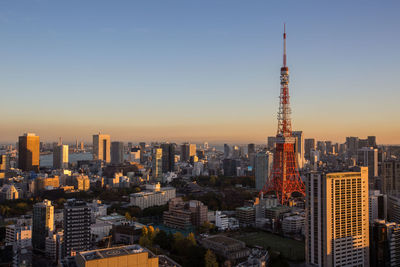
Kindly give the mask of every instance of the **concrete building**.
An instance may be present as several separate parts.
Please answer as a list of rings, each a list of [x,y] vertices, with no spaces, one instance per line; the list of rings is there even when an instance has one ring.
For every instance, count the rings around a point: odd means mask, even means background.
[[[381,194],[379,190],[370,190],[369,193],[369,221],[371,225],[375,220],[379,219],[380,220],[386,220],[387,218],[387,196],[383,194]]]
[[[302,131],[293,131],[292,134],[296,139],[295,146],[295,154],[297,157],[296,159],[298,164],[298,168],[303,168],[304,162],[304,152],[305,154],[304,147],[304,136]]]
[[[93,159],[96,160],[102,160],[108,163],[110,162],[110,137],[109,135],[101,134],[96,134],[98,135],[93,135]]]
[[[36,194],[37,194],[49,188],[57,188],[61,185],[60,184],[59,176],[56,176],[52,177],[40,177],[36,178],[35,183],[35,190]]]
[[[34,204],[33,209],[32,232],[32,236],[33,248],[44,251],[45,249],[45,240],[49,232],[54,230],[54,207],[50,200],[45,199],[45,201]]]
[[[181,145],[181,162],[188,162],[192,156],[196,156],[196,144],[185,143]]]
[[[53,147],[53,168],[56,169],[61,169],[68,168],[69,156],[69,149],[68,145],[64,145],[60,144]]]
[[[388,221],[393,222],[400,224],[400,196],[398,195],[388,195],[387,198],[387,205],[388,203],[387,211]]]
[[[91,215],[91,211],[89,207],[86,202],[74,199],[68,199],[64,206],[64,247],[63,256],[70,256],[76,252],[83,251],[90,249],[90,239],[91,235],[90,231]]]
[[[263,151],[256,154],[255,159],[255,181],[256,189],[261,191],[268,180],[273,166],[273,155],[272,153]]]
[[[220,230],[225,230],[229,228],[229,219],[227,215],[221,213],[223,212],[220,211],[216,211],[215,216],[215,226]]]
[[[162,173],[173,172],[175,171],[175,144],[166,143],[162,143],[164,144],[161,144],[162,154]]]
[[[193,226],[197,226],[198,227],[208,220],[208,208],[202,202],[195,200],[190,200],[189,202],[185,202],[180,198],[173,198],[168,202],[169,209],[163,213],[164,224],[170,227],[180,229],[188,229]]]
[[[153,181],[160,182],[162,181],[162,154],[163,152],[161,148],[155,148],[153,149],[152,160],[152,177]]]
[[[377,148],[369,147],[364,147],[358,150],[357,161],[358,166],[363,166],[368,167],[369,187],[369,188],[374,189],[375,179],[378,175],[378,150]]]
[[[116,141],[117,142],[111,142],[111,163],[114,164],[120,164],[124,162],[124,144],[125,143]]]
[[[50,259],[53,263],[58,263],[62,259],[64,242],[63,231],[60,231],[56,232],[51,232],[48,236],[45,241],[45,251],[46,257]]]
[[[15,200],[20,198],[21,197],[22,197],[21,192],[12,184],[6,184],[2,186],[0,190],[0,199],[3,200]]]
[[[255,224],[255,208],[253,207],[238,207],[240,208],[236,208],[236,212],[235,214],[237,219],[238,219],[241,226],[250,226]]]
[[[76,190],[83,191],[88,191],[90,188],[90,180],[88,176],[86,175],[80,174],[78,175],[74,175],[73,178],[73,185]]]
[[[400,225],[394,222],[390,223],[383,220],[375,220],[372,227],[371,248],[371,259],[370,266],[400,266]]]
[[[358,147],[359,149],[358,144],[359,138],[357,137],[346,137],[346,139],[347,155],[350,157],[355,156],[357,155]]]
[[[176,189],[172,187],[165,187],[161,188],[159,183],[155,184],[150,184],[146,185],[146,189],[141,192],[130,194],[130,205],[134,206],[138,206],[139,208],[143,209],[154,206],[166,205],[171,198],[175,198],[176,194]]]
[[[110,248],[93,250],[89,251],[78,252],[75,258],[78,267],[107,267],[111,266],[116,267],[158,267],[159,265],[158,261],[159,261],[158,257],[149,250],[138,245],[129,245],[127,246],[116,247]]]
[[[215,253],[229,260],[234,262],[241,259],[247,258],[250,254],[250,250],[246,246],[244,242],[222,235],[215,235],[208,237],[201,240],[201,244],[207,249],[211,250]]]
[[[7,246],[10,245],[15,246],[18,248],[22,248],[31,247],[32,245],[32,228],[31,226],[27,226],[15,224],[11,225],[7,225],[6,227],[6,231],[5,242]]]
[[[400,160],[397,160],[392,159],[388,160],[385,160],[382,164],[382,179],[383,183],[382,187],[384,195],[385,194],[395,194],[400,192]]]
[[[40,138],[33,133],[27,133],[19,137],[18,146],[18,167],[23,171],[31,171],[38,172],[40,164]]]
[[[306,243],[306,262],[311,265],[324,266],[369,266],[369,222],[368,199],[368,168],[362,166],[360,172],[321,173],[314,172],[308,175],[306,181],[306,225],[305,229]]]
[[[226,159],[230,157],[230,146],[228,144],[224,144],[224,159]]]
[[[304,228],[305,222],[305,217],[299,215],[295,215],[293,216],[288,216],[283,218],[282,223],[282,230],[284,234],[301,234]]]
[[[1,154],[3,155],[0,155],[0,172],[2,171],[6,171],[10,169],[10,159],[9,155],[5,154]]]
[[[316,143],[314,138],[304,139],[304,152],[305,159],[310,160],[311,155],[311,151],[316,149]]]

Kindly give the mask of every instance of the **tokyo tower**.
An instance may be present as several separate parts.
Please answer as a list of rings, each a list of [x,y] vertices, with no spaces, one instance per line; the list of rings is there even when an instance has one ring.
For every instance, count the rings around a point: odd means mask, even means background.
[[[297,192],[305,196],[305,187],[299,174],[295,153],[295,145],[296,139],[292,134],[291,120],[290,115],[291,113],[289,97],[289,69],[286,64],[286,31],[284,26],[283,41],[283,66],[281,67],[280,84],[280,102],[278,114],[278,128],[275,143],[275,151],[273,159],[273,167],[270,174],[270,178],[266,183],[260,193],[266,194],[271,193],[275,193],[278,200],[282,205],[287,204],[293,192]]]

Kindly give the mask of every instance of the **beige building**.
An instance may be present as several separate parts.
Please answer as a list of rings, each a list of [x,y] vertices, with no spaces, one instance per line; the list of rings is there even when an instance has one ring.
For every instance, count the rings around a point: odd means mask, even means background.
[[[108,163],[109,163],[111,159],[110,156],[110,135],[98,134],[97,135],[93,135],[93,159],[96,160],[102,160]]]
[[[306,194],[306,225],[305,229],[306,241],[306,262],[311,265],[324,266],[369,266],[369,222],[368,199],[368,167],[361,167],[359,172],[323,173],[319,173],[315,172],[308,175],[307,179]]]
[[[159,261],[158,257],[148,250],[138,245],[129,245],[125,246],[110,248],[102,249],[80,252],[78,252],[75,258],[78,267],[107,267],[111,266],[116,267],[159,267]]]
[[[73,181],[74,187],[76,190],[83,191],[88,191],[90,188],[90,180],[88,176],[86,175],[74,175],[73,177]]]
[[[19,137],[18,146],[18,167],[24,171],[33,171],[38,172],[40,164],[40,138],[33,133],[27,133]]]
[[[60,185],[60,183],[59,176],[55,176],[53,177],[39,177],[35,180],[36,184],[35,187],[36,193],[40,192],[44,190],[48,187],[58,188]]]

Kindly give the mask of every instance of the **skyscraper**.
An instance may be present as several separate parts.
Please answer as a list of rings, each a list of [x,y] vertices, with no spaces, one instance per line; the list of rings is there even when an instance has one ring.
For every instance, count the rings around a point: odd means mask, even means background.
[[[369,222],[368,199],[368,169],[362,166],[358,172],[327,173],[328,174],[313,172],[307,176],[306,205],[306,224],[305,228],[306,244],[306,262],[313,265],[330,267],[331,266],[369,266]]]
[[[304,146],[305,158],[308,160],[310,160],[311,154],[311,150],[315,150],[316,146],[315,140],[314,138],[304,139]]]
[[[117,142],[111,142],[111,163],[116,164],[120,164],[124,162],[124,144],[125,143],[116,141]]]
[[[88,250],[90,249],[90,234],[91,214],[91,210],[86,202],[74,199],[68,199],[64,206],[64,243],[64,256],[70,256],[72,252],[76,252]]]
[[[68,145],[64,145],[60,144],[59,145],[55,145],[53,148],[53,168],[56,169],[68,168],[69,156],[69,149]]]
[[[175,170],[175,144],[166,143],[162,143],[164,144],[161,144],[162,152],[162,172],[165,173],[170,172],[174,172]]]
[[[144,158],[146,151],[146,144],[145,142],[141,142],[139,143],[140,151],[140,163],[144,163]]]
[[[190,160],[190,157],[195,156],[196,156],[196,144],[184,143],[181,146],[181,162],[186,162]]]
[[[357,137],[346,137],[346,139],[347,153],[349,157],[354,156],[356,156],[358,149],[358,144],[359,138]]]
[[[21,170],[26,171],[33,171],[38,172],[40,164],[40,138],[33,133],[27,133],[19,137],[18,147],[19,145],[18,154],[18,165]]]
[[[93,135],[93,159],[96,160],[102,160],[108,163],[110,162],[110,135],[98,134],[97,135]]]
[[[230,146],[228,144],[224,144],[224,158],[226,159],[230,157]]]
[[[45,250],[45,241],[47,236],[49,232],[54,230],[54,208],[52,205],[51,201],[45,199],[43,202],[40,202],[33,205],[32,234],[32,244],[35,249],[41,250]]]
[[[371,249],[371,259],[370,266],[377,266],[381,267],[392,266],[400,266],[400,225],[396,223],[392,222],[387,222],[384,220],[375,220],[372,226]]]
[[[272,153],[263,151],[255,154],[255,182],[256,188],[257,190],[261,190],[268,180],[272,168],[273,160],[273,155]]]
[[[390,160],[385,160],[382,164],[382,185],[383,193],[387,194],[398,193],[400,192],[400,160],[392,159],[388,159]]]
[[[299,168],[303,168],[304,162],[304,136],[302,131],[293,131],[292,134],[296,139],[295,147],[295,151],[297,158],[298,166]]]
[[[357,159],[358,166],[363,166],[368,167],[368,169],[369,185],[371,189],[374,189],[375,179],[373,178],[378,177],[378,149],[371,147],[364,147],[358,150]]]
[[[155,148],[153,149],[152,162],[152,175],[153,181],[156,181],[161,182],[162,178],[162,154],[163,152],[161,148]]]

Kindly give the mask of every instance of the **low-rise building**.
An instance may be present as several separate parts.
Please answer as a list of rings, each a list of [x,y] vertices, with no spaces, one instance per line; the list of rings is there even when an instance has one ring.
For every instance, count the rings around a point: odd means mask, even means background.
[[[283,233],[288,234],[298,234],[302,233],[304,228],[305,222],[305,217],[298,215],[296,215],[292,216],[288,216],[282,219],[282,229]]]
[[[139,267],[143,266],[152,267],[157,267],[159,266],[158,262],[159,260],[157,256],[150,251],[138,245],[130,245],[126,246],[116,247],[111,248],[92,250],[88,251],[78,252],[75,258],[78,267],[104,266],[123,267]]]
[[[31,247],[32,245],[32,227],[30,226],[25,226],[19,225],[13,224],[15,225],[10,225],[6,226],[6,236],[5,241],[6,245],[11,245],[19,247],[17,248],[22,248]]]
[[[253,207],[238,207],[240,208],[236,208],[236,217],[239,221],[240,225],[245,226],[250,226],[255,224],[255,208]]]
[[[215,253],[231,261],[236,261],[248,257],[250,253],[250,251],[246,246],[244,242],[222,235],[214,235],[201,240],[202,246],[213,251]]]
[[[216,211],[215,218],[215,223],[216,227],[220,230],[225,230],[229,228],[229,219],[227,215],[221,213],[223,212],[219,211]]]
[[[161,188],[159,183],[154,185],[146,185],[146,190],[142,191],[143,192],[134,193],[130,195],[130,204],[133,206],[137,206],[142,209],[154,206],[158,206],[167,204],[170,199],[175,198],[176,194],[176,189],[172,187],[165,187]]]

